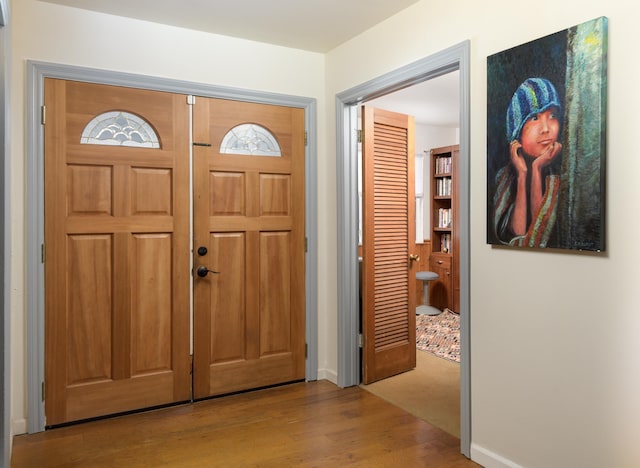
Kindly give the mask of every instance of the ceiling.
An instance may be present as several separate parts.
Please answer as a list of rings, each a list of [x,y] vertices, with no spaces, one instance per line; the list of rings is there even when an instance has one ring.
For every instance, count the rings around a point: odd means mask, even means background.
[[[191,29],[317,52],[325,53],[420,0],[132,0],[43,0],[47,2]]]
[[[321,53],[327,52],[420,0],[134,0],[42,0],[51,3],[185,28]],[[440,126],[457,126],[459,118],[458,73],[455,72],[377,99],[370,104],[393,111],[414,115],[417,123]]]
[[[460,114],[459,83],[459,72],[456,71],[440,76],[402,90],[381,97],[366,103],[368,105],[414,116],[416,123],[425,125],[445,127],[459,127]]]

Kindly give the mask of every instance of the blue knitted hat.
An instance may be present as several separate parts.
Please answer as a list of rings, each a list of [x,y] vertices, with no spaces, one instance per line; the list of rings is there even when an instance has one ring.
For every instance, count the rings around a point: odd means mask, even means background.
[[[552,83],[544,78],[528,78],[518,87],[513,96],[507,110],[506,121],[507,137],[509,142],[520,138],[522,128],[526,121],[533,115],[544,111],[553,106],[557,107],[559,112],[561,111],[560,101],[556,90]]]

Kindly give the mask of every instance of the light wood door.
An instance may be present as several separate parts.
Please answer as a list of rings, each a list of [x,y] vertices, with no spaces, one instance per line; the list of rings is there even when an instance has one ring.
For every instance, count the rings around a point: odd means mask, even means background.
[[[189,216],[189,111],[185,96],[69,81],[45,79],[46,122],[44,126],[45,142],[45,402],[46,424],[50,425],[186,400],[191,398],[189,314],[190,293]],[[127,111],[143,119],[158,136],[160,149],[132,146],[143,130],[132,128],[123,114],[97,138],[111,132],[112,140],[127,139],[126,145],[89,144],[81,143],[82,132],[95,117],[119,110]]]
[[[199,398],[303,379],[305,358],[304,179],[304,113],[302,109],[197,97],[194,108],[194,267],[218,271],[194,279],[194,397]],[[223,136],[237,126],[245,123],[257,124],[274,136],[281,149],[281,156],[266,156],[220,153]]]
[[[415,275],[418,262],[411,259],[415,238],[414,120],[412,116],[366,107],[362,107],[363,224],[362,306],[363,334],[363,382],[367,384],[414,368],[416,363],[415,316],[416,305],[415,286]]]

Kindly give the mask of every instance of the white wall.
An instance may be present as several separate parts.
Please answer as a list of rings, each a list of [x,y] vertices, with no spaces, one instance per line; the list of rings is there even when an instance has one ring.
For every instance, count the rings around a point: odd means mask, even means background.
[[[10,119],[12,128],[11,167],[12,172],[11,267],[12,360],[11,365],[11,416],[15,433],[24,432],[26,415],[25,297],[32,292],[24,281],[25,271],[25,249],[36,246],[25,246],[25,178],[26,60],[32,60],[134,73],[159,77],[315,98],[318,104],[318,159],[326,160],[325,110],[324,87],[325,78],[324,55],[208,34],[64,7],[33,0],[12,1],[12,114]],[[331,281],[335,274],[327,274],[326,258],[330,256],[320,238],[319,267],[319,298],[328,297],[322,286]],[[336,210],[332,205],[329,209],[321,191],[319,197],[319,223],[324,225]],[[326,339],[319,339],[319,355],[326,356]],[[319,310],[322,330],[328,329]]]
[[[429,152],[433,148],[458,144],[459,142],[459,129],[456,127],[441,127],[422,124],[416,124],[415,129],[415,144],[416,152],[423,153],[425,151]]]
[[[424,0],[327,54],[327,93],[329,97],[465,40],[471,42],[471,194],[471,357],[472,455],[487,466],[521,465],[528,467],[640,467],[640,452],[636,449],[640,432],[640,302],[636,286],[640,273],[640,219],[634,212],[640,198],[640,185],[635,180],[640,172],[635,133],[640,125],[640,94],[635,90],[640,68],[634,41],[640,14],[630,1],[546,0],[523,4],[505,0],[481,3],[471,0]],[[486,56],[600,16],[609,17],[607,201],[607,252],[602,254],[525,251],[496,248],[486,245]],[[327,170],[319,180],[334,186],[334,170]],[[327,112],[327,128],[334,140],[333,108]],[[335,347],[335,338],[326,346]],[[333,224],[326,229],[335,232]]]

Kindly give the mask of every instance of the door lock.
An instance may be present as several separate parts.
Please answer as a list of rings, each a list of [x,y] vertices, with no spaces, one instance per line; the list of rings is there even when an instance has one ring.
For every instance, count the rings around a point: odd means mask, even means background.
[[[202,278],[206,277],[208,273],[216,274],[220,274],[219,273],[218,271],[214,271],[209,269],[205,266],[201,266],[197,268],[196,272],[198,276]]]
[[[419,255],[414,254],[410,254],[409,256],[409,260],[412,261],[418,261],[419,259]]]

